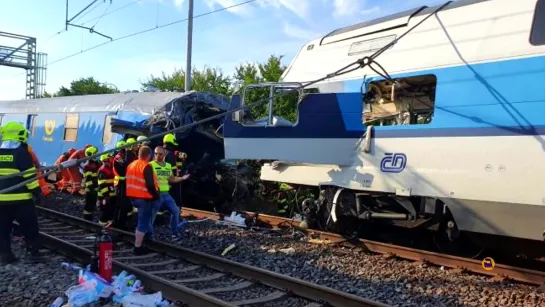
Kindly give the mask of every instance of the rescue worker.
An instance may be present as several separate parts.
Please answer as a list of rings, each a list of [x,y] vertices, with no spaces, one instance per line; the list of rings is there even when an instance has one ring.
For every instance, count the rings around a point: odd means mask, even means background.
[[[126,144],[134,144],[133,146],[126,148],[125,159],[125,165],[129,166],[129,164],[137,159],[139,147],[134,138],[128,138]],[[126,215],[127,215],[126,219],[128,219],[134,214],[137,212],[137,208],[133,207],[131,202],[127,202],[126,205],[123,210],[127,212]]]
[[[103,225],[112,223],[114,218],[114,211],[116,207],[116,192],[114,188],[114,178],[115,176],[113,170],[113,157],[109,154],[103,154],[99,157],[103,164],[98,171],[98,201],[101,213],[99,220],[99,224]]]
[[[61,180],[56,183],[57,188],[61,191],[67,189],[70,183],[70,174],[68,170],[69,169],[61,169],[63,170],[59,173],[57,175],[62,178]],[[65,152],[56,160],[55,165],[59,165],[64,162],[68,160],[73,153],[77,151],[75,150],[77,149],[71,148],[69,150]]]
[[[67,169],[70,175],[71,187],[70,193],[74,194],[80,192],[81,186],[82,177],[79,171],[79,166],[74,166]],[[92,146],[88,144],[82,149],[76,151],[70,156],[68,160],[76,160],[83,159],[85,156],[85,150],[90,147]]]
[[[141,142],[137,144],[138,148],[141,146],[147,146],[151,148],[151,141],[144,141],[148,139],[147,138],[146,136],[138,136],[136,140],[137,142]],[[154,154],[152,150],[150,161],[154,159],[153,153]]]
[[[160,197],[158,189],[159,189],[157,179],[150,164],[151,150],[148,146],[142,146],[139,150],[137,160],[132,162],[127,168],[126,179],[126,196],[131,199],[133,204],[138,210],[138,221],[135,233],[135,243],[133,252],[137,255],[141,255],[148,252],[143,246],[144,235],[148,232],[152,232],[152,217],[159,203],[158,201]]]
[[[142,141],[144,142],[139,143],[141,147],[142,146],[150,146],[150,141],[143,141],[148,139],[147,138],[146,136],[138,136],[136,140],[138,142]]]
[[[183,162],[186,158],[186,154],[178,151],[176,149],[178,145],[174,134],[170,133],[163,136],[163,146],[166,150],[165,161],[169,163],[173,166],[173,176],[177,177],[181,177]],[[169,192],[179,208],[183,207],[182,206],[182,192],[181,183],[175,183],[174,185],[173,183]]]
[[[2,180],[0,180],[0,190],[6,189],[30,179],[30,181],[21,187],[6,193],[0,195],[0,261],[4,264],[12,263],[18,261],[11,249],[11,240],[10,236],[13,221],[17,220],[21,226],[20,229],[23,233],[27,244],[27,252],[34,261],[40,259],[39,246],[39,230],[37,217],[34,206],[41,203],[42,194],[36,174],[36,168],[33,163],[32,158],[27,146],[28,136],[28,132],[24,126],[17,122],[9,122],[4,127],[2,142],[0,146],[0,176],[4,176],[19,172],[28,171],[32,172]]]
[[[290,207],[292,207],[296,192],[294,188],[289,185],[285,183],[280,183],[279,188],[279,190],[277,195],[278,203],[277,207],[278,207],[277,213],[280,214],[287,214]]]
[[[95,158],[94,158],[87,161],[83,166],[83,176],[85,179],[85,194],[84,219],[89,221],[93,221],[93,214],[95,210],[97,202],[97,194],[98,184],[97,180],[98,172],[100,165],[99,161]],[[96,155],[98,151],[97,147],[92,146],[85,149],[85,156],[90,157]]]
[[[158,182],[159,186],[160,200],[159,210],[166,209],[171,214],[170,221],[171,232],[173,241],[180,238],[179,233],[180,225],[179,221],[180,215],[180,210],[177,206],[174,200],[169,193],[170,188],[170,184],[179,183],[189,178],[190,175],[186,175],[181,177],[174,177],[172,171],[172,165],[164,160],[165,158],[166,150],[161,147],[156,147],[154,153],[155,159],[150,163]],[[151,231],[150,237],[153,238],[153,231]]]
[[[117,141],[116,147],[120,149],[114,158],[113,164],[114,182],[114,187],[116,191],[116,204],[114,208],[114,223],[116,228],[122,229],[126,229],[127,214],[131,206],[126,198],[126,184],[125,180],[127,164],[125,163],[126,148],[120,148],[121,147],[126,145],[125,141]]]
[[[49,186],[45,180],[46,179],[42,177],[37,180],[39,180],[39,184],[42,191],[43,196],[46,197],[51,194],[51,190],[50,190]],[[41,169],[41,165],[37,157],[37,156],[30,145],[27,145],[32,158],[34,164],[37,169]],[[38,171],[36,174],[39,176],[41,172]]]
[[[136,140],[133,138],[128,138],[126,142],[126,144],[134,144],[133,146],[126,148],[125,159],[125,161],[126,165],[130,165],[129,164],[137,159],[138,151],[138,145],[136,144]]]

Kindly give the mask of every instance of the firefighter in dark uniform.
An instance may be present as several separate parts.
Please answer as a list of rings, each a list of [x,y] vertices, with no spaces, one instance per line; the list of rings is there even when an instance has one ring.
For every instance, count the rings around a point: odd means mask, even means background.
[[[165,148],[167,152],[165,159],[165,161],[173,166],[173,176],[178,177],[182,177],[182,170],[183,162],[186,158],[186,154],[177,150],[178,143],[176,141],[175,134],[170,133],[163,136],[163,148]],[[173,183],[169,192],[171,196],[174,200],[179,208],[181,209],[182,205],[182,192],[181,183]]]
[[[40,259],[39,246],[39,231],[37,217],[35,210],[35,204],[41,204],[42,192],[36,174],[36,169],[27,147],[28,133],[24,126],[17,122],[9,122],[4,126],[2,140],[0,147],[0,176],[5,176],[16,173],[26,171],[31,171],[19,176],[13,177],[6,179],[0,181],[0,190],[6,189],[21,183],[27,180],[31,181],[16,189],[0,195],[0,261],[4,264],[12,263],[18,261],[11,249],[11,239],[10,235],[13,221],[17,220],[24,235],[27,245],[27,252],[34,261]]]
[[[83,166],[83,176],[85,180],[85,195],[84,218],[85,220],[92,221],[97,202],[97,190],[98,186],[97,179],[98,171],[100,167],[100,162],[96,159],[89,159]],[[85,156],[90,157],[98,153],[98,149],[92,145],[85,150]]]
[[[138,159],[138,144],[136,144],[136,140],[133,138],[128,138],[126,142],[126,144],[134,144],[133,146],[126,148],[125,158],[125,162],[127,166],[132,162]]]
[[[128,201],[126,197],[126,184],[125,180],[127,164],[125,162],[126,148],[118,149],[118,152],[114,158],[113,164],[114,182],[114,187],[116,191],[116,203],[114,211],[114,223],[116,226],[116,228],[122,229],[126,229],[127,211]],[[119,148],[126,145],[125,141],[118,141],[115,147]]]
[[[112,223],[114,218],[114,211],[116,207],[116,192],[114,188],[114,175],[112,166],[113,158],[110,154],[103,154],[99,157],[103,164],[98,171],[98,201],[101,213],[99,224],[103,225]]]
[[[134,144],[133,146],[129,147],[126,149],[125,158],[125,164],[127,168],[132,162],[138,159],[138,151],[140,146],[136,143],[136,139],[131,137],[127,139],[126,144]],[[126,210],[127,219],[131,218],[132,214],[137,214],[137,208],[135,208],[132,204],[132,202],[128,201],[126,207],[122,207],[124,211]]]

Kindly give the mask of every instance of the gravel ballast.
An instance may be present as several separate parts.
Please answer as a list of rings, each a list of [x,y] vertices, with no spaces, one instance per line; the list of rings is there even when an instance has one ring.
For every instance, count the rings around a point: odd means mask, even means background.
[[[232,244],[237,246],[223,257],[239,262],[251,265],[357,295],[394,306],[545,306],[545,294],[537,291],[536,287],[507,281],[501,282],[494,281],[489,277],[468,273],[460,273],[454,270],[367,253],[361,250],[294,240],[288,236],[282,236],[278,233],[272,232],[246,230],[217,224],[211,221],[188,223],[183,240],[177,244],[195,250],[219,256],[223,250]],[[46,207],[82,218],[83,198],[62,194],[54,194],[43,204]],[[156,239],[170,242],[170,232],[167,226],[156,226]],[[285,253],[279,250],[293,248],[294,253]]]
[[[43,250],[44,261],[40,263],[30,263],[24,260],[24,245],[21,243],[12,243],[12,248],[16,256],[20,256],[20,260],[13,264],[0,266],[0,306],[48,306],[53,303],[57,297],[62,297],[66,303],[68,299],[65,294],[66,290],[72,286],[77,285],[78,272],[68,269],[61,268],[62,261],[82,266],[80,264],[74,263],[69,259],[47,250]],[[110,306],[97,303],[89,306]]]
[[[45,249],[40,250],[43,256],[42,260],[38,262],[30,262],[25,257],[25,247],[21,240],[15,240],[12,244],[12,249],[14,253],[20,260],[10,265],[0,265],[0,306],[21,307],[36,307],[49,306],[54,302],[57,297],[62,297],[65,305],[69,302],[65,292],[71,287],[78,285],[78,271],[67,268],[63,268],[61,264],[64,262],[82,267],[86,266],[87,264],[78,263],[64,256]],[[121,306],[121,304],[114,303],[111,299],[102,299],[84,306],[88,307],[108,307]],[[173,306],[182,306],[177,302],[170,305]],[[152,292],[144,291],[144,295]]]

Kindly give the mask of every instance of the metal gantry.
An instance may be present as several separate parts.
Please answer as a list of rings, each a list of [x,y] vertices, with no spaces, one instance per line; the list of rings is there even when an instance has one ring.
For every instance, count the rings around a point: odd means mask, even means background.
[[[11,67],[26,69],[26,99],[33,99],[41,97],[44,93],[46,82],[47,54],[36,52],[36,38],[27,36],[0,31],[0,38],[6,39],[11,43],[8,45],[0,45],[0,66],[4,66]]]

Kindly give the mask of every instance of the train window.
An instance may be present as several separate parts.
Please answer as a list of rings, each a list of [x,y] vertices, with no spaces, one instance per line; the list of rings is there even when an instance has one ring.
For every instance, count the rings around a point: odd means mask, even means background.
[[[431,122],[433,115],[435,104],[435,93],[437,80],[434,75],[425,75],[394,79],[395,83],[389,80],[383,80],[369,83],[367,90],[364,96],[364,110],[362,118],[364,124],[370,124],[376,126],[427,124]]]
[[[68,113],[66,116],[65,122],[64,133],[64,140],[67,141],[76,141],[77,137],[78,128],[79,120],[79,114],[76,114],[72,113],[72,114]]]
[[[113,116],[109,115],[108,114],[105,118],[103,136],[102,142],[105,144],[111,143],[110,142],[112,138],[111,124],[111,120]]]
[[[298,121],[298,106],[301,96],[299,91],[293,91],[300,85],[289,83],[279,83],[272,85],[265,83],[266,84],[251,85],[246,88],[243,104],[247,104],[249,112],[245,112],[241,121],[244,126],[256,126],[258,127],[267,126],[278,127],[276,126],[290,127],[294,126]],[[317,89],[311,89],[312,91],[305,90],[303,93],[308,93],[317,92]],[[272,96],[275,97],[267,103],[263,103],[268,98]],[[257,101],[261,101],[262,103],[256,104]]]
[[[530,43],[535,46],[545,45],[545,31],[542,30],[545,29],[545,0],[538,0],[536,5],[533,22],[531,31],[530,36]]]
[[[31,114],[33,115],[29,115],[28,114],[27,125],[29,132],[30,136],[34,136],[35,135],[36,125],[36,119],[37,115],[35,114]]]

